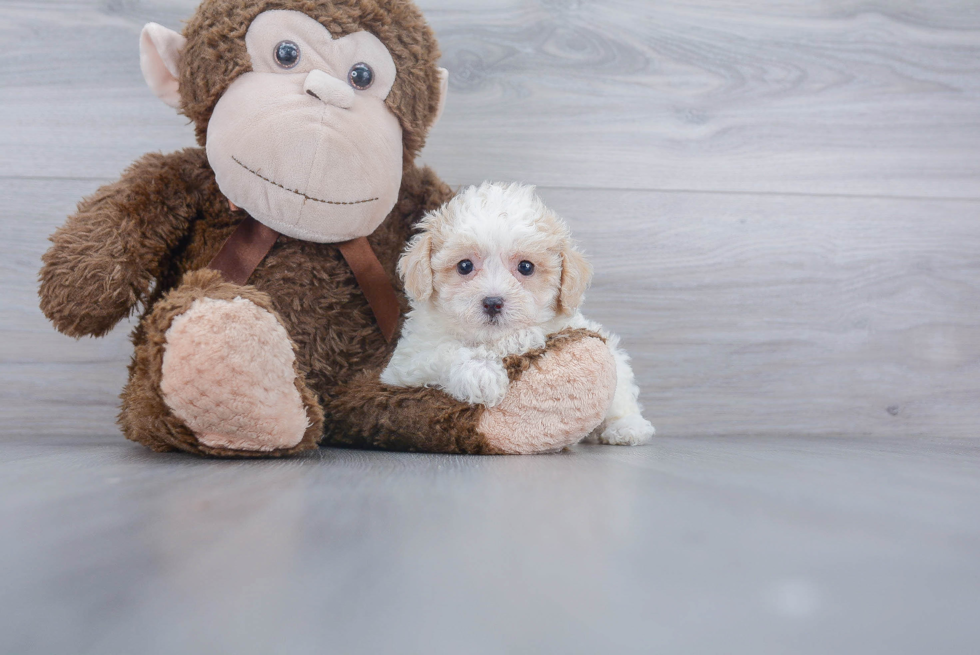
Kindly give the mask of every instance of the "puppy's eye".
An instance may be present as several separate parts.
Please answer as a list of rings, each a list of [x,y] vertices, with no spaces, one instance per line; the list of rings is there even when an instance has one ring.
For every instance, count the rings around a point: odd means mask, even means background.
[[[298,45],[291,41],[286,40],[277,44],[274,51],[274,56],[277,63],[280,67],[287,69],[294,68],[300,59],[300,50]]]
[[[373,71],[370,66],[364,63],[357,63],[350,69],[348,77],[350,84],[357,89],[364,90],[370,87],[373,82]]]
[[[519,273],[525,276],[529,276],[533,274],[535,268],[533,263],[527,260],[523,260],[518,264],[517,269]]]
[[[470,274],[474,269],[472,261],[467,259],[464,259],[459,262],[456,267],[459,274],[464,276]]]

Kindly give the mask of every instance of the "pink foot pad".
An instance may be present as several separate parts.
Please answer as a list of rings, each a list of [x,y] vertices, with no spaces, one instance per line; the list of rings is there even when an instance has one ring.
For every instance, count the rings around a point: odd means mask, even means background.
[[[211,447],[265,452],[294,446],[299,443],[310,424],[295,382],[293,347],[284,328],[273,315],[247,300],[238,297],[231,301],[205,298],[194,301],[188,311],[175,318],[166,334],[167,342],[163,358],[161,388],[165,402],[172,412],[189,427],[203,444]]]
[[[612,402],[617,379],[615,362],[606,344],[598,338],[587,338],[572,343],[559,350],[547,353],[510,386],[502,404],[485,411],[477,428],[499,452],[517,454],[553,452],[580,441],[601,423]]]

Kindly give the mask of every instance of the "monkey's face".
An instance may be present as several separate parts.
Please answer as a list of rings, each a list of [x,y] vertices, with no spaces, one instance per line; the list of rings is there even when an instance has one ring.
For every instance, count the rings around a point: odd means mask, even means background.
[[[299,11],[266,10],[252,22],[245,39],[253,70],[239,76],[219,99],[207,127],[207,154],[221,192],[259,221],[288,236],[316,242],[336,242],[370,234],[382,222],[397,200],[402,172],[402,129],[384,102],[395,80],[396,69],[390,53],[378,38],[363,30],[335,40],[324,26]]]

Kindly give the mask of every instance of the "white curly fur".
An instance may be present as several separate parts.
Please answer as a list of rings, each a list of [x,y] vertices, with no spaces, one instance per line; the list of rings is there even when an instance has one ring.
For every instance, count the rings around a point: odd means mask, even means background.
[[[520,354],[545,345],[546,336],[566,328],[586,328],[604,336],[617,366],[617,385],[609,413],[589,439],[608,444],[637,445],[648,442],[655,430],[641,415],[637,387],[627,354],[619,345],[619,338],[577,311],[591,278],[591,267],[572,243],[566,224],[540,201],[531,186],[486,183],[467,189],[420,221],[422,231],[413,238],[398,264],[412,305],[396,348],[380,380],[395,386],[436,386],[462,401],[495,407],[505,398],[509,382],[502,360],[509,354]],[[484,298],[503,298],[503,308],[495,317],[484,311]],[[456,265],[465,259],[473,263],[473,272],[461,274]],[[532,275],[523,275],[518,265],[528,260],[535,266]]]

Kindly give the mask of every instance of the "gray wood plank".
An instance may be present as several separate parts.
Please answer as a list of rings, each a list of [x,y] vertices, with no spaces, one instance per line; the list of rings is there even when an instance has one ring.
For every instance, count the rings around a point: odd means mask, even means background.
[[[41,255],[48,246],[47,236],[73,211],[77,201],[97,188],[99,182],[49,179],[29,181],[0,180],[0,197],[4,206],[0,221],[8,247],[6,256],[0,259],[0,286],[4,289],[0,302],[0,418],[4,434],[43,435],[119,435],[114,425],[118,395],[126,379],[126,369],[131,353],[126,324],[105,338],[75,340],[56,333],[38,309],[37,278]]]
[[[979,204],[973,201],[931,201],[542,189],[544,199],[566,217],[593,260],[597,273],[584,310],[621,334],[632,355],[649,417],[662,433],[683,435],[761,433],[975,436],[980,416],[980,259]]]
[[[980,23],[974,3],[822,3],[686,2],[614,2],[496,3],[481,11],[480,20],[452,8],[428,13],[440,36],[446,63],[457,79],[447,113],[450,119],[434,133],[429,157],[464,178],[524,179],[546,185],[623,188],[978,197],[976,148],[979,144]],[[469,140],[490,131],[498,136]]]
[[[825,434],[976,437],[980,391],[980,234],[976,223],[980,202],[607,191],[544,188],[541,197],[566,217],[596,268],[596,277],[584,311],[622,335],[633,360],[648,414],[663,435],[774,434]],[[44,412],[43,433],[115,434],[111,419],[129,353],[124,326],[104,340],[72,340],[55,333],[37,309],[35,276],[46,239],[80,197],[94,190],[98,181],[0,180],[0,194],[17,223],[7,223],[8,258],[0,265],[0,283],[6,291],[0,307],[0,398],[7,433],[29,435],[38,429],[37,413]]]
[[[446,115],[423,156],[455,184],[493,178],[557,186],[980,198],[980,17],[972,1],[874,3],[839,0],[819,3],[671,2],[471,2],[460,5],[432,0],[421,3],[441,39],[445,63],[454,77]],[[11,2],[4,4],[0,60],[0,131],[6,156],[0,160],[0,176],[112,176],[146,150],[169,150],[191,143],[190,129],[142,88],[135,41],[141,24],[153,18],[176,28],[189,11],[189,0],[174,2],[43,3]]]
[[[662,652],[789,653],[969,653],[979,640],[980,442],[970,440],[817,439],[784,435],[779,438],[661,439],[644,448],[579,447],[563,455],[519,458],[446,457],[325,450],[310,458],[282,462],[216,462],[176,455],[157,455],[130,444],[82,438],[53,444],[0,437],[0,651],[14,653],[446,653],[639,653]]]

